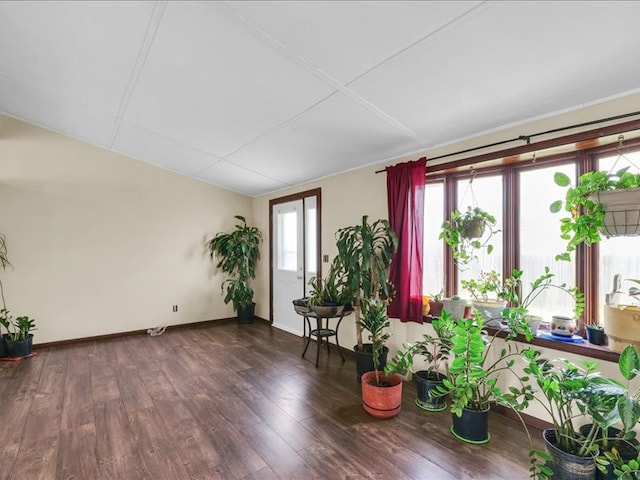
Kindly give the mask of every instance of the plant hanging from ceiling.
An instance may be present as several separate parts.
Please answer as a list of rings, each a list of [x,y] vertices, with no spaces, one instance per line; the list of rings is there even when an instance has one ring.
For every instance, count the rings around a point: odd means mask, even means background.
[[[468,184],[468,190],[471,194],[473,205],[469,205],[466,210],[462,211],[456,209],[451,212],[449,219],[442,223],[439,239],[443,240],[451,249],[455,263],[460,267],[467,265],[472,261],[478,259],[478,254],[483,250],[488,254],[492,253],[494,247],[490,242],[493,235],[500,232],[497,226],[496,218],[492,215],[478,206],[473,190],[472,182],[475,177],[475,171]]]

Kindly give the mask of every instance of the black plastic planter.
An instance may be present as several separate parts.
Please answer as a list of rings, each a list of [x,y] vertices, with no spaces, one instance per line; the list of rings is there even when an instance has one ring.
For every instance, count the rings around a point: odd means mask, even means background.
[[[595,439],[600,446],[600,452],[609,451],[615,447],[622,459],[626,462],[637,457],[638,451],[640,447],[640,443],[637,439],[623,440],[618,438],[621,432],[620,428],[610,427],[608,429],[606,447],[602,440],[603,436],[601,430]],[[596,480],[615,480],[618,478],[613,471],[614,467],[610,464],[606,466],[607,473],[605,473],[597,469],[596,474]],[[592,427],[591,423],[580,427],[580,432],[583,436],[587,436]]]
[[[483,444],[489,442],[490,438],[488,431],[489,408],[482,411],[465,408],[460,418],[456,414],[452,414],[453,422],[451,429],[452,434],[458,439],[471,444]]]
[[[373,357],[372,348],[373,350],[373,344],[363,344],[363,349],[359,350],[357,345],[353,347],[356,357],[357,378],[360,383],[361,378],[364,373],[374,370]],[[378,367],[379,370],[383,371],[387,360],[388,349],[385,345],[382,352],[379,356],[380,363]]]
[[[30,334],[27,339],[16,341],[12,340],[9,338],[5,338],[6,349],[7,351],[7,356],[11,358],[20,358],[28,356],[32,353],[32,345],[33,335]]]
[[[591,327],[587,325],[586,328],[587,338],[590,343],[594,345],[603,345],[606,343],[606,339],[604,330],[596,328]]]
[[[543,431],[543,438],[547,452],[552,457],[553,461],[546,464],[554,473],[553,480],[595,480],[597,471],[596,462],[597,452],[586,457],[577,456],[563,451],[556,447],[556,437],[554,429],[547,429]]]
[[[247,306],[243,308],[239,308],[237,314],[238,324],[250,324],[254,322],[255,303],[251,303],[253,304]]]
[[[424,410],[432,412],[437,412],[446,409],[447,405],[444,396],[435,396],[437,395],[435,391],[436,387],[442,385],[445,378],[445,375],[439,373],[422,370],[415,373],[416,377],[417,391],[417,397],[415,402],[418,407]]]
[[[7,356],[7,352],[5,338],[8,337],[8,334],[2,334],[0,337],[0,358],[8,357]]]

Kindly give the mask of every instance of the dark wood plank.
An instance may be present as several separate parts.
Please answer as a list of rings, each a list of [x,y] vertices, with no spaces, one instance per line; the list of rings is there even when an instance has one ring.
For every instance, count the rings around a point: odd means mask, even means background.
[[[0,448],[0,480],[9,480],[14,462],[16,460],[20,445],[17,443],[8,444],[3,441],[2,444],[2,448]]]
[[[57,465],[57,478],[68,480],[97,480],[101,477],[96,456],[96,435],[95,426],[92,422],[91,424],[86,424],[60,432]]]
[[[58,445],[47,441],[39,441],[36,439],[25,439],[21,446],[17,457],[15,461],[9,479],[14,480],[28,479],[31,480],[50,480],[56,478]]]

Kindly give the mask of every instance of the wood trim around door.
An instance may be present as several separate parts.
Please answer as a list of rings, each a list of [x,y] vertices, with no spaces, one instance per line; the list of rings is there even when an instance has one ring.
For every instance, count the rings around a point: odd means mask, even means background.
[[[321,269],[321,254],[322,250],[321,241],[322,236],[321,233],[321,188],[309,190],[269,200],[269,290],[270,294],[269,315],[269,324],[273,324],[273,260],[273,206],[297,200],[303,200],[307,197],[316,197],[316,206],[317,210],[316,221],[317,247],[316,270],[320,275]],[[306,221],[303,207],[303,231],[306,231],[304,223]]]

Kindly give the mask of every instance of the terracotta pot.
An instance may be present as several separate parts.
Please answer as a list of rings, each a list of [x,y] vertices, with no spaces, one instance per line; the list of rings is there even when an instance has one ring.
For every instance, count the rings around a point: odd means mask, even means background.
[[[382,418],[390,418],[400,413],[402,398],[402,378],[396,374],[386,377],[383,372],[378,372],[380,377],[381,383],[386,386],[380,386],[376,385],[376,371],[371,371],[363,374],[361,379],[363,404],[365,411],[375,417]]]
[[[429,302],[429,312],[432,317],[440,317],[442,312],[443,306],[443,302],[439,302],[431,300]]]

